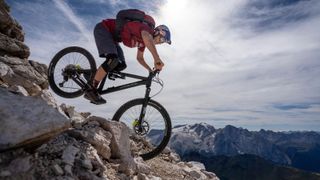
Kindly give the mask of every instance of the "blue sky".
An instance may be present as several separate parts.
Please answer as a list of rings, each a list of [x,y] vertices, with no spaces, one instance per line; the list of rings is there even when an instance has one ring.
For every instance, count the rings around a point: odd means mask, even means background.
[[[263,129],[282,130],[320,130],[320,33],[316,27],[320,27],[320,0],[233,0],[224,1],[214,0],[158,0],[154,1],[106,0],[93,0],[89,1],[79,0],[28,0],[5,0],[11,7],[11,13],[22,25],[26,34],[26,43],[31,49],[31,59],[48,64],[56,52],[65,47],[72,45],[82,46],[90,51],[94,56],[98,64],[102,63],[102,59],[98,58],[92,32],[94,25],[105,18],[114,17],[118,10],[126,8],[136,8],[144,10],[153,16],[158,24],[167,24],[172,32],[172,45],[163,45],[157,47],[165,66],[161,76],[165,83],[165,89],[155,99],[165,106],[169,112],[174,124],[192,124],[198,122],[205,122],[218,127],[223,127],[228,124],[239,126],[253,130]],[[104,96],[109,103],[102,106],[96,106],[87,102],[82,98],[70,100],[56,97],[60,103],[64,102],[75,106],[80,111],[91,111],[93,114],[111,118],[117,108],[127,100],[143,96],[143,87]],[[135,61],[136,49],[127,48],[122,46],[124,50],[128,66],[126,71],[146,75],[145,70]],[[146,52],[146,60],[152,65],[152,57]],[[118,82],[109,82],[110,85]]]

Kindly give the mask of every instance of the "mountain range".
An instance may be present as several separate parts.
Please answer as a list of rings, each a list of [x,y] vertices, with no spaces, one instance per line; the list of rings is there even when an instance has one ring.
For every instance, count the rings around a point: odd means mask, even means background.
[[[320,132],[305,131],[301,132],[296,131],[282,132],[274,132],[269,130],[251,131],[229,125],[223,128],[216,129],[215,127],[205,123],[190,125],[181,125],[175,126],[169,143],[169,147],[178,153],[183,160],[188,161],[198,161],[203,163],[208,171],[214,171],[222,179],[236,179],[233,177],[238,177],[238,179],[247,179],[242,177],[254,177],[254,173],[261,179],[280,179],[285,176],[285,179],[301,179],[301,177],[309,179],[320,179],[319,174],[314,174],[320,172]],[[151,135],[151,139],[159,138],[155,130]],[[253,167],[258,166],[259,171]]]

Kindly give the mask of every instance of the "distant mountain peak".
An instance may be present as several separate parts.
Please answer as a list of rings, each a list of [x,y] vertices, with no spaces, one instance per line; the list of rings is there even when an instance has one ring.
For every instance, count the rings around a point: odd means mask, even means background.
[[[242,154],[253,154],[274,162],[280,164],[294,165],[295,161],[300,161],[298,155],[304,156],[305,153],[307,158],[308,153],[312,155],[313,159],[308,159],[313,162],[320,162],[320,156],[314,155],[320,153],[320,134],[317,132],[276,132],[262,129],[259,131],[250,131],[246,129],[228,125],[223,128],[215,129],[213,126],[206,123],[197,123],[190,125],[182,125],[174,129],[170,143],[170,147],[176,151],[182,156],[194,153],[198,153],[208,157],[219,155],[223,155],[232,156]]]
[[[216,131],[217,130],[213,126],[203,122],[199,123],[198,123],[191,125],[178,125],[173,128],[173,132],[190,133],[200,137],[200,138],[204,138],[215,133]]]

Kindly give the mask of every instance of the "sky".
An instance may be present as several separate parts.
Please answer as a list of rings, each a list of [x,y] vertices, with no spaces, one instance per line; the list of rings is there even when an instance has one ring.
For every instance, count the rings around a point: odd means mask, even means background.
[[[97,56],[97,51],[93,35],[93,27],[103,19],[114,18],[119,10],[127,8],[138,8],[153,16],[157,24],[165,24],[171,29],[172,45],[167,44],[156,46],[165,66],[159,77],[165,82],[164,89],[154,99],[162,104],[170,114],[173,125],[205,122],[219,128],[229,125],[246,128],[250,130],[268,129],[278,131],[300,130],[299,131],[320,130],[320,35],[319,31],[320,23],[320,0],[233,0],[224,1],[216,0],[157,0],[153,1],[133,0],[28,0],[5,0],[11,7],[11,13],[23,26],[25,34],[25,42],[30,48],[32,55],[28,58],[48,65],[55,53],[68,46],[74,45],[83,47],[89,50],[95,57],[97,64],[101,64],[104,60]],[[144,86],[103,96],[109,103],[98,106],[89,103],[82,97],[74,99],[66,99],[55,96],[59,103],[64,103],[75,106],[77,111],[90,111],[94,115],[112,118],[114,112],[126,101],[144,96]],[[135,59],[137,50],[121,45],[124,51],[128,67],[127,72],[143,75],[147,75],[146,71]],[[146,60],[151,66],[153,61],[151,54],[146,50]],[[160,88],[155,85],[152,94],[156,93]],[[118,84],[123,82],[108,82],[108,85]]]

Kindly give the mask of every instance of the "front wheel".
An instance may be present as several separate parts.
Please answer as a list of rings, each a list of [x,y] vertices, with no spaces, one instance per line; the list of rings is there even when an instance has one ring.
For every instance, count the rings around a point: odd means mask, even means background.
[[[128,102],[123,105],[118,109],[112,119],[116,121],[121,121],[125,123],[129,127],[131,131],[131,139],[136,142],[136,147],[132,147],[134,152],[141,156],[145,160],[149,160],[161,153],[168,143],[170,139],[171,133],[171,121],[169,115],[163,106],[157,102],[152,100],[148,102],[145,115],[142,123],[140,127],[138,121],[141,111],[144,99],[135,99]]]

